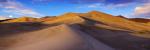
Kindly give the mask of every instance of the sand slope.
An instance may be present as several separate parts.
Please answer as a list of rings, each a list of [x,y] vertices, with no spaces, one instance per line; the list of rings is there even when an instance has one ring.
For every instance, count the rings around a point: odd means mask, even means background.
[[[66,25],[60,25],[58,26],[52,27],[44,29],[39,31],[31,32],[23,34],[16,35],[11,37],[7,37],[7,39],[9,38],[13,38],[14,40],[18,40],[17,42],[13,44],[8,47],[4,48],[0,50],[101,50],[99,49],[104,50],[112,50],[114,49],[98,41],[92,37],[78,30],[77,29],[75,33],[75,29],[73,29]]]

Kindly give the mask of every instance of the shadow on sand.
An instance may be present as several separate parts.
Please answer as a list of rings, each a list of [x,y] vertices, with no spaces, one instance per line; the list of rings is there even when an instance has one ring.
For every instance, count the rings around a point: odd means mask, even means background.
[[[0,26],[0,37],[11,36],[12,35],[21,34],[25,32],[29,32],[36,31],[49,27],[59,25],[57,24],[51,24],[51,25],[40,23],[42,22],[20,22],[18,23],[1,23]]]
[[[148,38],[144,38],[131,35],[131,34],[135,32],[131,32],[122,30],[114,30],[110,29],[100,28],[96,27],[95,24],[99,24],[108,25],[97,21],[95,21],[87,18],[83,18],[86,19],[85,22],[85,24],[79,24],[78,27],[80,28],[75,27],[78,25],[70,25],[73,27],[78,29],[79,30],[80,30],[85,33],[90,35],[96,39],[114,48],[116,48],[116,50],[150,50],[150,39]]]

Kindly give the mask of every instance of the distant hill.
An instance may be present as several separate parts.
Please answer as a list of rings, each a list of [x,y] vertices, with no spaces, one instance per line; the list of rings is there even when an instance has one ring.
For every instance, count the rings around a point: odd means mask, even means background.
[[[19,22],[36,22],[40,21],[36,18],[28,17],[22,17],[18,18],[15,18],[7,21],[3,21],[7,23],[8,21],[8,23]]]

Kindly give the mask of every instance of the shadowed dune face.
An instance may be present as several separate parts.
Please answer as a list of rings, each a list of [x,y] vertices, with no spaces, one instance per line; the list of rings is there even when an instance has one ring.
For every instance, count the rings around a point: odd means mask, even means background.
[[[146,23],[150,22],[150,19],[138,18],[133,18],[129,19],[129,20],[141,23]]]
[[[129,30],[120,29],[112,27],[107,26],[107,24],[101,23],[100,23],[97,21],[92,21],[92,24],[90,19],[83,18],[85,19],[86,19],[86,20],[85,24],[82,24],[77,27],[76,27],[77,25],[74,26],[73,24],[73,27],[78,29],[79,30],[83,31],[85,33],[90,35],[96,39],[97,39],[108,45],[112,46],[112,47],[117,49],[118,50],[149,50],[150,42],[149,44],[150,40],[149,38],[143,38],[140,37],[145,37],[147,36],[136,36],[131,34],[135,34],[135,32],[127,31]],[[148,35],[147,37],[149,36],[149,32],[147,35]],[[141,33],[140,35],[142,35]]]
[[[44,22],[49,21],[51,21],[57,19],[57,17],[53,16],[47,17],[49,16],[41,18],[40,17],[40,21]]]
[[[129,19],[129,20],[137,22],[150,26],[150,19],[138,18],[133,18]]]
[[[97,28],[97,26],[93,26],[89,27],[81,25],[80,28],[77,29],[80,30],[90,35],[96,39],[101,41],[106,44],[112,47],[117,49],[118,50],[149,50],[150,42],[149,44],[150,40],[147,38],[143,38],[131,35],[132,33],[132,32],[120,30],[116,30],[106,29],[102,28],[104,29],[100,28]]]
[[[17,34],[21,32],[33,31],[34,30],[39,30],[47,26],[46,24],[43,24],[39,22],[20,22],[16,23],[1,23],[0,26],[1,30],[0,28],[0,37],[3,36],[4,36],[7,35],[5,36],[10,35]]]
[[[66,13],[66,14],[54,17],[36,18],[24,17],[10,20],[2,21],[0,24],[0,50],[115,50],[113,49],[120,50],[148,50],[150,49],[149,45],[150,47],[150,29],[149,25],[139,23],[139,22],[132,21],[127,18],[121,17],[117,17],[107,14],[101,12],[93,11],[92,12],[86,13]]]

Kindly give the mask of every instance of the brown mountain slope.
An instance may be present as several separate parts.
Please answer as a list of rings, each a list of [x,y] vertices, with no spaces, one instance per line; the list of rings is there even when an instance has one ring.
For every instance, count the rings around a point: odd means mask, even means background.
[[[146,23],[150,22],[150,19],[138,18],[130,18],[129,20],[141,23]]]
[[[150,22],[148,22],[147,25],[150,25]]]
[[[74,13],[66,13],[66,14],[56,17],[55,20],[46,21],[43,23],[50,24],[64,24],[62,23],[67,24],[71,24],[80,23],[84,22],[84,19],[80,18],[81,17]]]
[[[58,18],[54,16],[46,16],[48,17],[43,17],[39,19],[43,22],[54,20]]]
[[[92,20],[98,21],[106,24],[110,26],[124,29],[135,31],[141,31],[146,30],[150,30],[150,27],[148,26],[146,26],[136,22],[130,21],[127,19],[126,19],[119,17],[115,17],[111,15],[99,12],[95,11],[91,11],[93,12],[86,13],[91,16],[84,16],[82,17],[88,18]]]
[[[150,26],[149,28],[147,25],[142,24],[132,21],[128,20],[125,18],[120,17],[116,17],[111,15],[96,11],[92,11],[88,13],[67,13],[63,15],[55,17],[47,18],[39,18],[41,19],[27,17],[23,17],[19,18],[6,21],[5,20],[6,24],[8,22],[42,22],[48,24],[55,24],[53,23],[57,24],[66,23],[67,24],[78,23],[85,22],[83,21],[85,20],[80,17],[88,18],[92,20],[98,21],[102,23],[105,23],[107,25],[118,28],[130,30],[137,31],[150,30]],[[125,25],[127,26],[124,26]]]
[[[115,17],[120,17],[122,18],[129,19],[121,15]]]
[[[129,20],[141,23],[145,25],[146,25],[150,26],[150,19],[140,18],[129,18]]]

